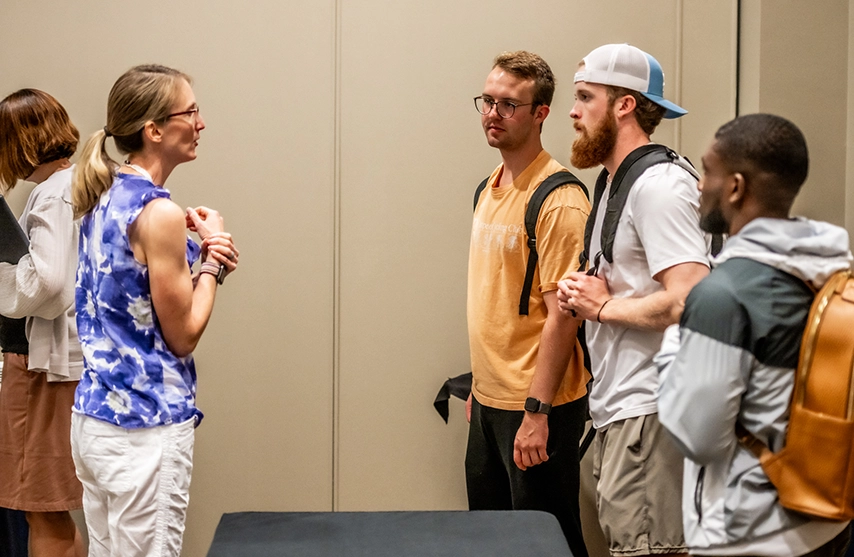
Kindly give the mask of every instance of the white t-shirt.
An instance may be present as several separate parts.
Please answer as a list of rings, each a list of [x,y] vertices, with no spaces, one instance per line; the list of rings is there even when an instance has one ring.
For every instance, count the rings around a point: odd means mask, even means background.
[[[614,298],[640,298],[662,290],[662,285],[651,277],[677,264],[695,262],[709,265],[709,244],[699,226],[699,194],[696,180],[681,166],[666,163],[652,166],[641,175],[631,189],[617,227],[613,247],[613,264],[600,257],[598,276],[604,277]],[[600,428],[613,422],[657,412],[658,373],[652,361],[661,344],[663,333],[588,321],[587,342],[591,358],[594,380],[589,399],[590,413],[596,428]],[[609,183],[599,205],[590,246],[591,264],[601,249],[601,228],[611,184]]]

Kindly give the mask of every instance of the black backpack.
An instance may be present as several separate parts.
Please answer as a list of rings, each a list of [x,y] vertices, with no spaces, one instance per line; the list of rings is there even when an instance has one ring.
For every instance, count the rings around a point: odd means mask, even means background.
[[[536,226],[541,208],[546,198],[557,188],[569,184],[577,184],[589,199],[589,193],[585,185],[569,171],[559,171],[546,178],[533,193],[527,207],[525,215],[525,226],[529,251],[526,274],[520,298],[519,309],[519,315],[528,315],[529,302],[534,273],[538,260],[538,253],[536,247]],[[478,186],[474,194],[473,209],[476,209],[481,193],[485,188],[489,180],[488,176]]]
[[[630,190],[634,183],[649,167],[664,163],[678,164],[687,170],[696,180],[700,178],[690,162],[684,163],[677,153],[662,145],[650,144],[635,149],[623,161],[614,176],[601,236],[602,251],[596,255],[593,263],[587,273],[595,275],[600,257],[604,255],[609,262],[613,262],[613,244],[618,222]],[[533,271],[538,258],[535,249],[535,228],[541,207],[546,197],[563,183],[577,183],[589,198],[589,194],[585,186],[570,172],[559,172],[546,179],[534,193],[526,211],[525,222],[530,248],[528,268],[520,302],[520,314],[527,315],[527,305],[533,278]],[[596,181],[593,206],[585,228],[584,249],[580,257],[579,270],[583,270],[589,259],[590,242],[597,212],[607,183],[608,172],[604,167]],[[448,386],[451,381],[464,380],[465,386],[460,393],[451,393],[465,401],[470,392],[471,372],[446,381],[434,404],[447,423],[448,418],[447,399],[449,395]],[[593,372],[586,343],[586,322],[582,324],[577,334],[583,350],[585,368]],[[591,426],[580,444],[579,458],[583,457],[593,440],[596,430]],[[711,252],[716,255],[722,245],[722,236],[714,235]],[[474,198],[475,209],[480,196],[488,181],[488,177],[477,187]],[[559,180],[554,178],[563,175]]]
[[[699,175],[687,159],[682,159],[677,153],[665,146],[656,144],[648,144],[634,150],[622,161],[613,178],[601,231],[601,251],[594,256],[587,274],[595,275],[602,255],[609,263],[613,263],[613,247],[616,230],[630,191],[637,179],[649,168],[655,165],[667,163],[677,164],[699,181]],[[604,167],[596,181],[592,210],[585,229],[584,249],[580,257],[580,268],[584,267],[590,259],[590,248],[595,220],[607,183],[608,172]],[[723,239],[722,235],[714,235],[712,241],[712,254],[716,255],[722,247]]]

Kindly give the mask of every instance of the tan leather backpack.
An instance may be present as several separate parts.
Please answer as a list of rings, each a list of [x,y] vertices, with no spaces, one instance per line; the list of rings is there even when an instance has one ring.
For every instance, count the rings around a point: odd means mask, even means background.
[[[802,342],[791,403],[790,416],[784,448],[773,454],[767,446],[737,424],[738,439],[759,458],[763,469],[777,490],[783,507],[816,517],[841,521],[854,519],[854,275],[850,269],[834,274],[819,292],[812,304]]]

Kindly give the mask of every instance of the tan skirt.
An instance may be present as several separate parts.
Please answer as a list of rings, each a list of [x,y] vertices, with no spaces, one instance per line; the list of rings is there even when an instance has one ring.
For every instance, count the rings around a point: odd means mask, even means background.
[[[64,511],[82,508],[82,487],[76,476],[71,454],[70,439],[71,409],[77,382],[49,383],[44,373],[29,372],[27,355],[4,353],[2,379],[0,386],[0,507],[33,512],[45,512]]]

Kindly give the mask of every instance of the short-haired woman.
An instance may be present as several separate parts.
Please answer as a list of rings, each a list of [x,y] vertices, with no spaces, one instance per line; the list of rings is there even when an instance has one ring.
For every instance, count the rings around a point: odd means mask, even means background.
[[[203,416],[195,405],[196,375],[192,355],[212,312],[217,285],[237,266],[238,252],[217,211],[205,208],[181,210],[163,186],[176,165],[196,159],[198,137],[205,125],[187,75],[165,66],[148,65],[131,68],[116,81],[108,97],[107,124],[87,141],[74,174],[73,201],[76,214],[82,217],[76,299],[79,335],[84,355],[84,371],[77,392],[72,420],[72,451],[78,475],[84,487],[84,508],[90,540],[90,555],[151,556],[180,555],[191,477],[194,430]],[[111,161],[104,147],[110,136],[125,162]],[[201,248],[186,236],[187,227],[202,238]],[[197,275],[191,274],[191,267],[200,254],[203,262]]]
[[[0,263],[0,315],[0,344],[3,350],[3,373],[0,394],[0,506],[25,511],[30,533],[30,557],[83,556],[81,537],[68,511],[81,508],[82,488],[75,475],[69,441],[72,404],[83,361],[77,334],[73,301],[79,227],[72,212],[71,197],[72,165],[68,159],[75,153],[80,135],[65,110],[50,94],[34,89],[22,89],[0,101],[0,189],[6,193],[20,180],[36,182],[19,221],[29,240],[29,251],[16,264]]]

